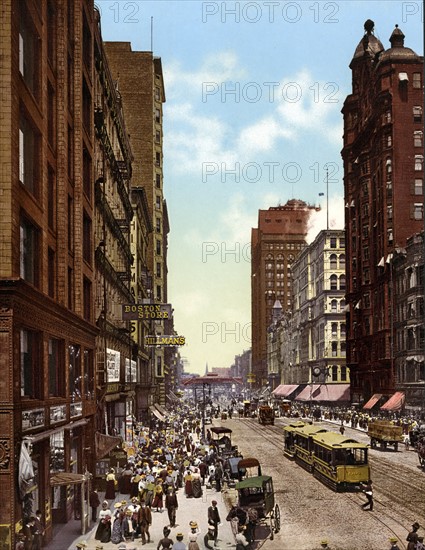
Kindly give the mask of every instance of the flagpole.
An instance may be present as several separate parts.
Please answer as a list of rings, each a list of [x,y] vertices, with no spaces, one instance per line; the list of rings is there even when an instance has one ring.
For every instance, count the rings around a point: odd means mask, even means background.
[[[329,194],[328,175],[328,166],[326,166],[326,198],[327,222],[327,230],[329,230]]]

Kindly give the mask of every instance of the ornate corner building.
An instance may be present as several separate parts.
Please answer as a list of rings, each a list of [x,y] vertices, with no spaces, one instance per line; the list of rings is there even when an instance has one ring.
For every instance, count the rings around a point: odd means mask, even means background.
[[[344,145],[343,149],[347,270],[347,365],[351,372],[352,400],[362,403],[373,394],[391,395],[396,387],[394,324],[396,305],[394,286],[394,254],[397,248],[405,248],[407,239],[423,228],[423,59],[404,44],[404,35],[397,25],[390,37],[390,48],[386,49],[374,34],[374,23],[368,19],[365,24],[365,32],[356,49],[350,64],[352,72],[352,92],[346,99],[342,110],[344,118]]]

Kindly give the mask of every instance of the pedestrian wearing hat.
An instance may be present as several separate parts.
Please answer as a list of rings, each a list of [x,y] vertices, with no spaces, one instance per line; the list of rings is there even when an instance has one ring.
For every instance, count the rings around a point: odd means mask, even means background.
[[[400,550],[399,546],[397,545],[398,539],[395,537],[393,537],[389,539],[389,540],[391,544],[390,550]]]
[[[424,537],[420,536],[418,536],[418,543],[417,541],[415,550],[425,550]]]
[[[114,468],[111,468],[106,476],[106,486],[105,499],[111,500],[115,500],[115,488],[117,480],[116,480]]]
[[[187,547],[183,540],[184,537],[182,533],[177,533],[176,538],[176,542],[173,544],[172,549],[173,550],[187,550]]]
[[[173,540],[170,538],[169,537],[169,531],[168,534],[163,537],[158,543],[157,548],[157,550],[166,550],[171,549],[173,544]]]
[[[149,529],[152,522],[152,516],[150,507],[147,506],[145,501],[142,499],[139,511],[138,521],[139,529],[143,545],[146,544],[146,537],[148,544],[150,541],[150,534]]]
[[[408,533],[406,540],[409,543],[407,547],[407,550],[415,550],[416,544],[418,541],[418,536],[417,532],[420,527],[419,523],[415,521],[412,525],[412,531]]]
[[[210,550],[214,549],[214,530],[215,530],[213,525],[208,525],[208,529],[207,532],[204,537],[204,544],[205,548]]]
[[[111,520],[112,514],[109,508],[109,504],[107,500],[104,500],[101,509],[99,513],[99,523],[94,538],[102,543],[106,543],[110,541],[111,537]]]
[[[170,524],[170,527],[175,527],[176,523],[176,512],[178,508],[178,503],[177,496],[174,491],[172,487],[169,487],[167,494],[165,498],[165,506],[167,510]]]
[[[211,505],[208,509],[208,525],[210,525],[214,526],[214,541],[215,545],[217,545],[218,535],[218,526],[221,520],[217,506],[217,501],[213,500],[212,499],[211,504]]]
[[[190,525],[190,531],[188,535],[188,539],[189,543],[188,546],[188,550],[200,550],[200,548],[197,541],[198,536],[200,531],[199,530],[197,522],[193,521],[191,521],[189,525]]]
[[[158,478],[155,485],[154,490],[154,499],[151,507],[156,508],[157,513],[158,512],[162,512],[163,510],[163,483],[161,478]]]

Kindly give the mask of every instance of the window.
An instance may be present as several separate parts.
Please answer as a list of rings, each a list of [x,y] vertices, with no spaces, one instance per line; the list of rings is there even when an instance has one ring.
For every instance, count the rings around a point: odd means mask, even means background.
[[[161,165],[161,154],[160,152],[156,152],[155,156],[156,158],[156,166],[160,167]]]
[[[55,254],[54,250],[49,247],[48,250],[48,294],[51,298],[55,298],[55,291],[56,271]]]
[[[340,334],[341,338],[345,338],[346,336],[346,325],[345,323],[341,323],[340,326]]]
[[[336,301],[335,299],[331,301],[331,312],[336,312],[337,310],[337,299]]]
[[[392,145],[392,137],[389,133],[389,135],[387,135],[386,139],[386,143],[387,147],[391,147]]]
[[[332,338],[337,338],[337,332],[338,324],[336,323],[332,323],[331,326],[331,332]]]
[[[19,138],[19,180],[33,196],[37,196],[38,190],[38,182],[39,172],[38,168],[39,156],[39,137],[34,128],[27,118],[21,113],[20,119]]]
[[[39,37],[32,23],[30,16],[27,12],[25,2],[20,2],[21,10],[20,18],[19,41],[19,70],[26,85],[33,95],[38,99],[39,89],[40,66],[39,61],[40,42]]]
[[[74,226],[74,218],[73,201],[72,197],[68,196],[68,219],[67,217],[68,225],[67,223],[68,227],[67,226],[68,232],[68,248],[69,252],[73,252],[73,248]]]
[[[415,171],[422,171],[423,169],[423,155],[415,155]]]
[[[339,305],[339,310],[340,312],[344,312],[346,305],[346,303],[344,299],[341,299]],[[353,279],[353,287],[357,286],[356,285],[356,282],[354,277]]]
[[[330,259],[330,269],[337,269],[337,255],[335,254],[331,254]]]
[[[54,149],[56,144],[55,127],[56,129],[56,96],[55,91],[53,87],[49,81],[48,83],[48,111],[47,115],[48,135],[48,141],[50,146]]]
[[[422,195],[423,193],[423,179],[421,178],[416,178],[414,184],[414,194],[417,195]]]
[[[332,365],[332,381],[335,382],[338,380],[338,366],[334,365],[333,367]]]
[[[345,290],[346,288],[346,276],[344,275],[340,275],[339,280],[339,289],[341,290]]]
[[[161,264],[162,263],[158,262],[156,264],[156,275],[159,279],[161,276]]]
[[[338,346],[337,342],[332,342],[331,348],[332,352],[331,351],[332,357],[336,357],[337,355],[337,344]]]
[[[340,355],[343,357],[347,356],[346,355],[346,344],[345,342],[341,342],[340,345]]]
[[[422,121],[422,107],[420,106],[414,106],[413,109],[413,118],[415,123],[421,123]]]
[[[92,160],[88,151],[84,146],[83,151],[83,189],[85,194],[90,201],[92,194],[91,188],[92,190],[91,182],[92,184]]]
[[[156,108],[155,111],[155,122],[160,123],[161,121],[161,116],[160,109]]]
[[[161,198],[158,194],[156,197],[156,207],[157,209],[161,209]]]
[[[156,232],[160,233],[161,231],[161,219],[157,217],[156,220]]]
[[[160,88],[156,86],[155,89],[155,100],[160,101],[161,97],[160,90]]]
[[[334,274],[330,276],[330,290],[337,290],[337,275]]]
[[[335,237],[331,237],[330,240],[330,248],[337,248],[337,239]]]
[[[22,219],[20,226],[20,275],[24,280],[38,287],[39,279],[39,275],[38,271],[39,267],[39,257],[40,253],[39,246],[39,232],[37,228],[26,219]]]
[[[393,242],[393,232],[392,228],[391,228],[387,230],[387,240],[388,244],[392,244]]]
[[[161,255],[161,242],[160,240],[156,240],[156,253],[157,255]]]
[[[48,353],[49,387],[49,396],[52,397],[65,396],[65,380],[64,375],[65,371],[63,363],[63,354],[64,346],[62,341],[51,337],[48,342]]]
[[[21,378],[20,384],[21,386],[21,396],[29,398],[41,398],[41,382],[43,379],[42,373],[39,369],[42,364],[40,354],[40,337],[37,332],[24,329],[20,331],[20,356]]]
[[[417,147],[422,147],[423,145],[423,132],[419,130],[414,132],[414,146]]]
[[[84,350],[84,392],[87,399],[93,399],[94,397],[95,382],[94,377],[94,365],[93,356],[94,358],[93,350]]]
[[[156,299],[157,301],[161,301],[162,299],[162,292],[161,285],[156,285]]]
[[[81,399],[81,349],[79,345],[75,344],[71,344],[69,347],[69,363],[68,376],[69,390],[70,396],[72,400],[77,400]]]
[[[48,224],[49,228],[54,231],[56,227],[56,179],[55,174],[51,166],[48,165]]]
[[[413,88],[418,89],[422,88],[421,87],[421,74],[420,72],[417,72],[413,73]]]
[[[156,375],[157,377],[161,377],[163,376],[162,369],[162,357],[158,355],[156,358]]]
[[[341,378],[341,382],[346,381],[347,381],[347,367],[343,366],[340,367]]]
[[[392,220],[393,218],[393,210],[392,205],[387,205],[387,220]]]
[[[89,73],[90,73],[92,53],[92,37],[89,25],[86,18],[85,14],[83,14],[83,60]]]
[[[156,174],[156,187],[159,188],[161,187],[161,176],[160,174]]]
[[[158,144],[159,143],[161,142],[161,133],[158,129],[155,134],[155,140]]]
[[[413,208],[413,219],[418,220],[422,220],[423,218],[423,204],[421,203],[414,203]]]
[[[386,123],[390,123],[391,121],[391,111],[390,110],[386,111],[386,112],[384,116],[384,119]]]
[[[83,257],[85,261],[89,264],[91,264],[92,258],[91,259],[92,253],[92,223],[90,218],[88,214],[84,210],[83,217]]]
[[[82,98],[83,102],[82,109],[82,116],[83,124],[87,134],[90,136],[92,127],[91,126],[91,116],[92,100],[89,87],[87,83],[85,78],[83,76],[82,91]]]
[[[83,280],[83,309],[84,319],[91,321],[92,298],[92,286],[91,282],[88,278],[84,277]]]

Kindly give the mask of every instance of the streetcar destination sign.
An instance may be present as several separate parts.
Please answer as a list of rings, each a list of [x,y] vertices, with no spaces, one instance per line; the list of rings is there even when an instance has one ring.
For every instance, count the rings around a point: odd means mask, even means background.
[[[149,320],[171,319],[171,304],[157,304],[153,303],[151,304],[126,304],[122,305],[122,320]]]

